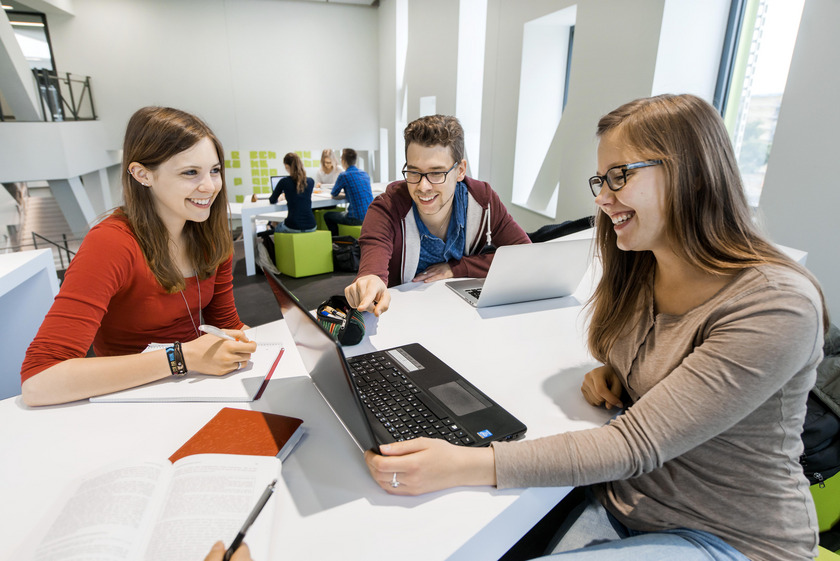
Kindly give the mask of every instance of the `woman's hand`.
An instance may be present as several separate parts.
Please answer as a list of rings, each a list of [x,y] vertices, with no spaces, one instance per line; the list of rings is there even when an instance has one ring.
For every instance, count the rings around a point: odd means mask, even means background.
[[[611,366],[605,365],[592,370],[585,375],[581,390],[588,403],[595,406],[605,405],[608,410],[614,406],[618,408],[624,407],[620,397],[623,391],[623,387],[620,379]]]
[[[249,341],[244,332],[240,330],[223,329],[223,331],[238,340],[232,341],[208,334],[187,343],[183,343],[182,347],[187,368],[192,371],[213,375],[223,375],[235,371],[248,362],[252,353],[256,351],[257,346],[255,342]]]
[[[489,447],[478,448],[455,446],[444,440],[427,438],[419,438],[406,441],[380,446],[381,455],[370,451],[365,452],[366,462],[373,478],[387,493],[403,495],[417,495],[458,486],[471,485],[496,485],[494,451]],[[394,487],[392,482],[396,479],[399,485]]]
[[[204,561],[222,561],[226,550],[222,542],[218,540],[212,547],[212,548],[206,557]],[[250,561],[252,560],[248,546],[244,542],[234,553],[231,557],[231,561]]]

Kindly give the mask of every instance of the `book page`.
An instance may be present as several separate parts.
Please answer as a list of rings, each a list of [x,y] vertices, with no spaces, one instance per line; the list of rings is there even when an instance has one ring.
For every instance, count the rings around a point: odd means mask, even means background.
[[[279,475],[280,463],[275,457],[203,454],[185,457],[175,463],[166,498],[153,530],[143,559],[185,561],[203,560],[214,542],[221,540],[229,547],[268,484]],[[271,528],[275,501],[272,497],[244,538],[254,559],[268,559]]]
[[[37,561],[64,561],[90,559],[101,561],[122,561],[137,557],[137,553],[144,547],[143,531],[149,519],[155,512],[156,491],[161,480],[165,480],[167,471],[171,469],[169,462],[149,462],[105,470],[86,478],[69,496],[57,516],[52,515],[52,521],[32,558]]]
[[[172,465],[167,461],[142,461],[111,466],[86,477],[59,502],[56,511],[49,515],[43,527],[37,531],[36,545],[23,548],[15,558],[43,561],[124,561],[147,560],[188,561],[203,560],[214,543],[220,540],[229,546],[268,484],[280,475],[280,462],[274,456],[255,456],[202,454],[186,457]],[[272,497],[248,532],[245,541],[251,550],[254,559],[268,559],[275,497]]]

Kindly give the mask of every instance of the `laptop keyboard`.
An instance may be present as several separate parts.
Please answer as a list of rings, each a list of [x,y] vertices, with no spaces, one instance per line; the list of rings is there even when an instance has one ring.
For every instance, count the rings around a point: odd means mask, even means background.
[[[423,436],[444,439],[456,445],[471,445],[475,440],[453,422],[446,414],[435,406],[425,403],[421,397],[421,390],[396,366],[391,358],[385,352],[375,352],[348,359],[350,369],[358,388],[361,401],[397,442]]]
[[[482,287],[477,287],[479,288],[467,289],[465,292],[477,299],[478,299],[482,291]]]

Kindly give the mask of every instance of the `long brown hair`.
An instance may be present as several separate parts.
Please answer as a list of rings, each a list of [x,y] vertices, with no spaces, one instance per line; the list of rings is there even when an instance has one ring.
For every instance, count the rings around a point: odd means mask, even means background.
[[[142,185],[128,171],[129,163],[136,162],[153,171],[170,158],[192,147],[204,138],[210,138],[216,150],[221,165],[225,161],[221,143],[206,124],[191,114],[169,107],[144,107],[133,114],[127,126],[123,149],[122,176],[124,205],[119,209],[130,225],[151,270],[160,284],[170,293],[182,290],[186,284],[182,274],[171,256],[169,234],[157,213],[151,189]],[[187,254],[200,280],[212,275],[220,264],[232,254],[233,248],[227,213],[227,196],[223,164],[220,168],[222,187],[212,205],[209,218],[203,222],[186,221],[183,233],[187,246]]]
[[[290,175],[296,186],[297,193],[302,193],[306,190],[307,178],[302,161],[298,155],[294,153],[288,153],[284,156],[283,163],[289,167]]]
[[[621,106],[600,119],[596,133],[600,139],[607,133],[618,134],[622,142],[642,160],[662,159],[668,184],[665,197],[666,236],[677,255],[692,265],[708,273],[727,274],[749,267],[767,264],[777,264],[797,270],[810,279],[823,297],[819,285],[813,276],[770,243],[753,224],[730,140],[722,120],[714,108],[702,99],[692,95],[662,95],[636,100]],[[619,251],[612,223],[607,213],[599,212],[596,221],[596,246],[602,260],[603,275],[589,302],[591,318],[588,340],[589,350],[596,359],[606,363],[613,344],[629,329],[637,318],[640,298],[648,295],[655,259],[652,251]],[[829,325],[823,298],[824,327]]]

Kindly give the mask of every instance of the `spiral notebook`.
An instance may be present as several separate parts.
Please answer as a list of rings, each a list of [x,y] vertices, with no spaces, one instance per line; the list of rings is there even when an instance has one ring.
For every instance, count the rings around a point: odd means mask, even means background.
[[[100,396],[91,397],[90,402],[249,402],[258,399],[271,377],[284,351],[282,344],[276,343],[259,343],[255,352],[251,356],[251,360],[240,369],[222,376],[207,375],[191,371],[182,377],[171,376],[161,380],[140,386]],[[147,352],[165,348],[166,344],[151,343],[143,352]]]

